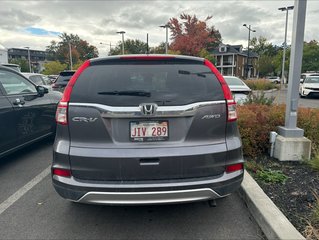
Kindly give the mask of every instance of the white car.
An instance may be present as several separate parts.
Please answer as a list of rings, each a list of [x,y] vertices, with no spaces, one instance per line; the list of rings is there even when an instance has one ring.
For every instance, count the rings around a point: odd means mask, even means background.
[[[319,75],[317,76],[312,76],[306,77],[304,81],[301,82],[299,89],[299,93],[301,97],[314,96],[319,96]]]
[[[51,82],[48,77],[42,74],[36,73],[29,73],[23,72],[20,74],[22,74],[34,83],[39,86],[43,86],[47,88],[50,92],[52,89]]]
[[[274,84],[279,84],[281,80],[280,77],[274,76],[269,76],[265,78],[271,82],[276,83]]]
[[[241,104],[246,101],[248,95],[251,91],[251,90],[242,80],[237,77],[231,76],[223,76],[231,91],[236,102],[236,103]]]

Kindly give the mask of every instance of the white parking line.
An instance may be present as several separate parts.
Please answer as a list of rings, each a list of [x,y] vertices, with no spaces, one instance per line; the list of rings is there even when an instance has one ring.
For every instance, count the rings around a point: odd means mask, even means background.
[[[26,184],[13,194],[10,197],[0,204],[0,215],[7,209],[17,201],[31,189],[40,182],[47,176],[50,174],[51,170],[51,166],[49,166],[38,175]]]

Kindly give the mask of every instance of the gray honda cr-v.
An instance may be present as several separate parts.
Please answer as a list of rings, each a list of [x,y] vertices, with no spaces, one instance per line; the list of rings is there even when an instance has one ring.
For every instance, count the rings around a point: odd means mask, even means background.
[[[58,106],[56,115],[57,127],[52,168],[52,178],[55,189],[62,197],[76,202],[102,204],[157,204],[187,202],[215,199],[228,195],[239,187],[243,178],[243,164],[242,147],[237,125],[236,105],[229,89],[223,78],[210,61],[201,58],[169,55],[124,55],[88,60],[79,68],[70,81]]]

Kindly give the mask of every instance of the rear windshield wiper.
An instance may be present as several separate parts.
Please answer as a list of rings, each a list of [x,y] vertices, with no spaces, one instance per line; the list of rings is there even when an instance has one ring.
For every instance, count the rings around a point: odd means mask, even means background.
[[[142,91],[110,91],[108,92],[98,92],[98,94],[105,95],[120,95],[133,96],[150,97],[151,95],[151,93],[150,92]]]

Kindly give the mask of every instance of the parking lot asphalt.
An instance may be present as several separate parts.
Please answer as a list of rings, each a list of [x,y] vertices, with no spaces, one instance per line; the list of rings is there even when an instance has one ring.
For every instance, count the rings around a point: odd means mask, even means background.
[[[303,98],[299,97],[298,101],[298,105],[299,107],[312,108],[319,108],[319,98],[317,97],[311,97]],[[270,97],[272,96],[275,97],[275,103],[279,103],[279,104],[288,102],[287,101],[287,95],[288,89],[284,87],[282,87],[281,91],[276,91],[270,92],[265,94],[265,96]]]
[[[176,205],[133,207],[88,205],[71,203],[59,197],[52,187],[50,175],[47,170],[52,157],[52,140],[47,140],[36,144],[0,160],[0,239],[264,239],[262,232],[249,212],[243,200],[235,193],[228,197],[217,201],[217,207],[212,207],[206,202]]]

